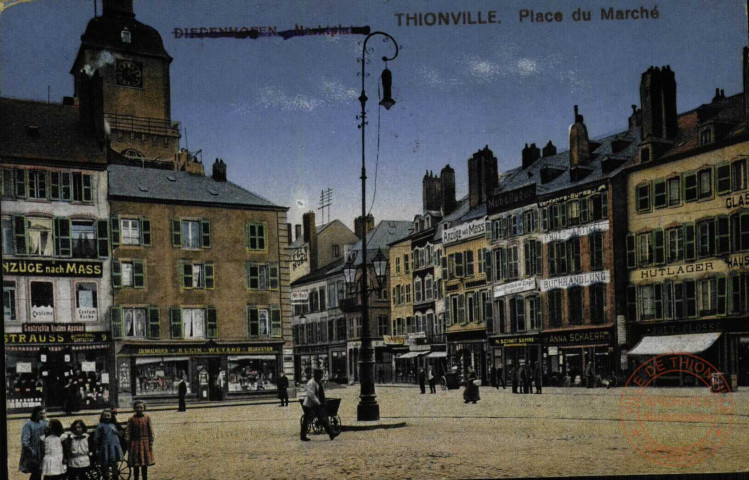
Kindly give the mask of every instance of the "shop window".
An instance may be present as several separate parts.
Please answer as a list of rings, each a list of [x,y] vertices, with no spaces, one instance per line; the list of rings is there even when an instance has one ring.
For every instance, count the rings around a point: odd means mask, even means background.
[[[717,299],[716,278],[709,278],[707,279],[698,280],[699,310],[699,316],[714,315],[717,311]]]
[[[229,392],[237,392],[262,391],[272,389],[276,389],[277,379],[277,373],[279,369],[276,359],[270,358],[252,358],[252,356],[230,356],[227,366],[228,368],[228,386]]]
[[[743,211],[736,214],[731,217],[731,231],[732,235],[733,251],[737,252],[749,250],[749,211]]]
[[[518,296],[510,299],[510,316],[513,332],[523,332],[526,330],[525,307],[525,301],[522,297]]]
[[[145,288],[146,267],[143,260],[127,260],[123,261],[117,260],[112,260],[112,285],[116,288],[126,287],[139,288]]]
[[[12,218],[10,217],[2,217],[2,252],[4,256],[14,255],[15,253],[14,232]]]
[[[731,192],[731,169],[730,165],[726,163],[716,166],[716,191],[718,195],[723,195]]]
[[[666,207],[668,202],[667,195],[667,189],[666,182],[662,180],[658,181],[655,181],[653,185],[653,206],[657,209]]]
[[[3,281],[3,320],[6,322],[14,322],[17,320],[16,309],[16,285],[14,281]]]
[[[182,266],[181,287],[185,289],[213,289],[214,287],[215,267],[213,262],[197,263],[182,261]]]
[[[74,258],[97,258],[98,256],[96,241],[96,236],[95,225],[93,221],[86,221],[72,220],[72,254]]]
[[[569,325],[581,325],[583,322],[583,288],[575,286],[568,289]]]
[[[52,282],[38,281],[30,281],[31,313],[30,317],[32,321],[37,321],[54,322],[54,309],[55,305],[54,296],[54,286]]]
[[[97,309],[98,307],[97,294],[97,285],[94,283],[78,283],[76,286],[76,295],[75,299],[76,305],[76,317],[77,321],[98,321]]]
[[[677,178],[671,178],[667,180],[668,188],[668,206],[678,206],[681,202],[681,183],[680,178],[676,177]]]
[[[636,193],[637,209],[638,213],[643,213],[651,211],[651,198],[650,200],[651,188],[650,183],[642,185],[636,187]]]
[[[743,190],[747,188],[747,178],[748,172],[747,163],[747,159],[744,158],[733,162],[731,165],[732,191],[738,191]]]
[[[41,170],[28,170],[28,198],[33,199],[47,199],[47,171]]]
[[[28,254],[32,255],[49,257],[53,255],[53,241],[52,218],[26,217],[26,231],[28,242]],[[18,238],[19,232],[16,228],[16,246],[19,246]]]
[[[177,395],[179,384],[182,379],[188,380],[186,377],[189,370],[189,359],[186,357],[147,357],[143,358],[136,358],[135,375],[135,395]],[[192,393],[190,381],[186,381],[188,395]]]
[[[591,321],[592,324],[602,324],[606,322],[606,284],[594,284],[589,287]]]
[[[675,228],[671,228],[667,230],[668,248],[668,262],[682,261],[684,254],[684,231],[680,226]]]
[[[684,201],[688,203],[698,200],[698,184],[697,175],[694,173],[689,173],[683,175],[684,189]]]
[[[598,270],[603,269],[604,264],[603,261],[603,232],[594,232],[589,235],[590,265],[590,270]]]
[[[211,248],[210,222],[207,220],[184,220],[174,219],[170,221],[171,227],[171,234],[173,247],[185,249],[190,249]]]

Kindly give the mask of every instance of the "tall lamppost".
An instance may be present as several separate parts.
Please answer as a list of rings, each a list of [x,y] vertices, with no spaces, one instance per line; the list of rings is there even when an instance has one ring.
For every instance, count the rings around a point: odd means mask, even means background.
[[[373,37],[379,35],[384,37],[383,42],[391,41],[395,51],[392,57],[383,56],[382,59],[385,63],[385,69],[381,75],[383,88],[383,99],[378,103],[388,111],[395,103],[392,97],[392,74],[387,68],[387,62],[393,60],[397,57],[399,50],[397,43],[393,37],[381,30],[368,34],[363,43],[361,62],[362,70],[361,74],[362,90],[359,99],[361,106],[360,122],[359,126],[362,134],[362,167],[361,171],[362,191],[362,259],[361,290],[362,328],[360,358],[360,402],[357,407],[357,421],[373,421],[379,419],[379,406],[376,401],[374,366],[374,352],[369,327],[368,297],[370,292],[367,287],[368,269],[367,264],[366,221],[367,216],[366,207],[366,183],[365,148],[366,104],[367,98],[365,91],[367,42]]]

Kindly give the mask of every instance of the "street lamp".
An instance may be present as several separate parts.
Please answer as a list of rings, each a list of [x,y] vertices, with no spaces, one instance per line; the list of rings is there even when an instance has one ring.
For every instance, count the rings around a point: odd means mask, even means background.
[[[360,402],[357,407],[357,421],[373,421],[379,419],[379,406],[376,402],[374,364],[374,352],[369,327],[368,297],[369,293],[367,286],[367,263],[366,228],[362,228],[362,263],[361,288],[362,330],[360,356]],[[392,57],[383,56],[386,67],[382,74],[383,92],[384,97],[379,104],[388,110],[396,103],[392,98],[392,74],[387,68],[387,62],[393,60],[397,57],[399,50],[397,43],[393,37],[381,31],[377,31],[368,35],[363,43],[361,62],[362,68],[361,74],[362,88],[359,100],[361,104],[361,113],[359,118],[362,122],[358,125],[362,133],[362,167],[361,171],[362,193],[362,224],[366,226],[366,183],[365,148],[366,105],[367,97],[365,93],[366,61],[367,43],[373,37],[378,35],[383,36],[383,42],[392,41],[395,51]],[[376,273],[381,288],[382,284],[380,274],[384,275],[384,270]]]

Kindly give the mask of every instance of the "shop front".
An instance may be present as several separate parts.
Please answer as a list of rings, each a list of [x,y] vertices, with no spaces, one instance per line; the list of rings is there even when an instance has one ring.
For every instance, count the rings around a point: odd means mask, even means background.
[[[523,335],[492,336],[489,340],[490,349],[489,356],[491,366],[498,370],[502,366],[505,383],[511,383],[513,373],[515,369],[527,365],[532,366],[538,364],[539,359],[542,358],[542,349],[541,336],[538,334],[527,334]]]
[[[616,345],[613,327],[602,327],[544,332],[542,340],[544,347],[543,354],[545,358],[545,383],[554,386],[586,386],[585,374],[586,367],[590,361],[594,373],[605,379],[618,370],[616,362]]]
[[[113,347],[108,332],[86,332],[85,324],[25,323],[21,333],[4,333],[6,358],[5,371],[7,407],[10,412],[28,411],[35,406],[44,406],[49,409],[75,411],[85,408],[97,408],[109,405],[111,397],[110,381],[113,381],[112,371]]]
[[[276,390],[276,385],[283,363],[282,344],[244,344],[240,343],[222,344],[211,341],[201,344],[177,344],[161,345],[123,344],[117,355],[119,402],[121,406],[126,406],[136,399],[160,402],[177,401],[179,381],[185,379],[187,386],[187,398],[196,401],[219,401],[247,395],[253,395]]]
[[[329,350],[327,346],[299,346],[295,348],[295,356],[297,360],[297,366],[296,370],[298,375],[297,382],[305,382],[312,377],[313,369],[318,368],[323,369],[323,378],[332,378],[329,356]]]
[[[330,351],[330,365],[331,379],[337,383],[342,384],[347,383],[347,363],[346,344],[341,344],[336,346],[331,346]]]
[[[479,331],[448,333],[447,354],[447,365],[450,370],[456,371],[461,379],[466,379],[470,369],[473,370],[478,378],[485,384],[489,384],[488,373],[486,365],[487,340],[485,337],[485,331]]]

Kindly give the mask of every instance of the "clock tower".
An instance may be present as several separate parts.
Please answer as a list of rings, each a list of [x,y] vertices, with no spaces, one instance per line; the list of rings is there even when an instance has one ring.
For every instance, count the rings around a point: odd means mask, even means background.
[[[71,71],[75,84],[75,96],[79,103],[82,121],[102,139],[108,133],[112,150],[119,153],[122,161],[136,162],[172,169],[179,149],[179,124],[171,119],[169,68],[172,60],[164,48],[161,36],[155,29],[136,20],[132,0],[103,0],[103,14],[90,20],[81,38],[82,42]]]

